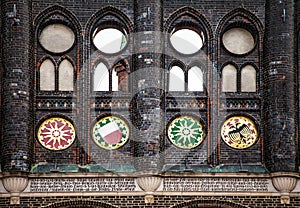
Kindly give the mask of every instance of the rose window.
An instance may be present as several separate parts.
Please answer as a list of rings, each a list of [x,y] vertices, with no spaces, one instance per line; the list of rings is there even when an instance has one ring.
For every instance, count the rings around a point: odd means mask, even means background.
[[[197,120],[192,117],[186,116],[182,116],[175,119],[169,124],[168,129],[168,137],[171,142],[176,146],[185,149],[189,149],[194,148],[201,144],[204,139],[204,132],[203,125]]]
[[[38,140],[41,145],[47,149],[52,150],[63,150],[71,146],[75,140],[76,136],[74,127],[70,122],[65,119],[57,117],[53,118],[51,118],[44,121],[40,126],[38,130]]]

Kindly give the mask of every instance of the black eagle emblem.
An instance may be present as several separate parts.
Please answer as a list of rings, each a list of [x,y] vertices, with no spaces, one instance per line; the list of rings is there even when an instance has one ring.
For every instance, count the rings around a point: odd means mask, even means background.
[[[231,141],[237,144],[247,144],[248,139],[252,138],[251,137],[251,131],[249,127],[245,124],[238,123],[237,122],[235,126],[232,126],[229,128],[234,130],[229,131],[228,134]]]

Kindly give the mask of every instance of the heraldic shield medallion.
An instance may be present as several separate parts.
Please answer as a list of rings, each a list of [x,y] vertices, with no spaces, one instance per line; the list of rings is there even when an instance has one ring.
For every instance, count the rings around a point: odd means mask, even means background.
[[[258,139],[258,131],[257,131],[255,123],[250,119],[246,117],[242,116],[233,116],[226,120],[222,126],[221,131],[221,135],[224,142],[229,146],[235,149],[245,149],[250,147],[255,144]]]
[[[114,116],[108,116],[101,118],[94,126],[92,132],[95,143],[102,148],[109,150],[117,149],[121,147],[128,141],[129,135],[129,128],[125,121],[122,119],[118,117]]]

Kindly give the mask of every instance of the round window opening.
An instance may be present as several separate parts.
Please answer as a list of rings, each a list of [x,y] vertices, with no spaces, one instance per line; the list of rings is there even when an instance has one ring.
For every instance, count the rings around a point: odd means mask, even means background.
[[[231,53],[241,55],[249,52],[253,49],[255,45],[255,41],[253,35],[247,30],[243,28],[234,28],[230,29],[223,34],[222,41],[225,48]]]
[[[53,24],[46,26],[41,32],[39,37],[39,41],[43,48],[50,52],[55,53],[62,53],[70,49],[73,45],[75,41],[75,36],[73,31],[68,26],[61,24]]]
[[[111,54],[117,53],[124,49],[127,44],[126,33],[114,28],[110,28],[102,29],[97,28],[94,32],[93,35],[93,42],[97,49],[104,53]]]
[[[190,29],[179,29],[171,34],[170,41],[173,47],[180,53],[188,55],[193,54],[197,52],[202,48],[204,41],[203,35],[201,32],[201,35],[195,31]]]

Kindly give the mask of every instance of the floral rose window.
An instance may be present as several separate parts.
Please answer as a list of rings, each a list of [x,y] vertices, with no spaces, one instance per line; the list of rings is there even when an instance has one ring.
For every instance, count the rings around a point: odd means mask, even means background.
[[[185,149],[191,149],[196,147],[200,145],[204,139],[205,134],[203,126],[199,121],[192,117],[188,116],[181,116],[177,118],[176,118],[169,124],[168,128],[168,132],[167,132],[169,140],[176,146]]]
[[[44,121],[40,126],[38,130],[38,140],[41,145],[47,149],[52,150],[62,150],[66,149],[72,145],[75,140],[76,137],[75,130],[74,126],[67,120],[63,118],[57,117],[53,117],[55,118],[50,118]]]

